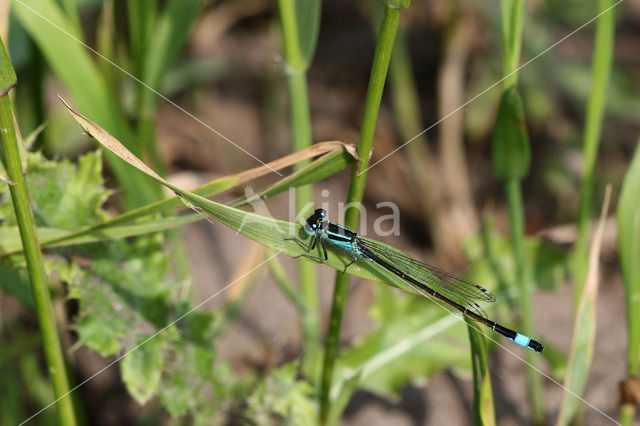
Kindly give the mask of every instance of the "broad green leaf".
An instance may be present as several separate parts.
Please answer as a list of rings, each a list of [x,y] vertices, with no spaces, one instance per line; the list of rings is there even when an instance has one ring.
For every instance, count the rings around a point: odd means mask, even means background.
[[[313,389],[310,383],[298,378],[299,366],[295,363],[290,363],[273,370],[269,374],[258,386],[248,399],[248,416],[255,424],[264,425],[276,423],[286,425],[308,425],[315,424],[317,420],[317,408],[313,396]]]
[[[56,224],[58,228],[73,229],[103,221],[107,216],[100,208],[111,192],[103,187],[101,160],[101,155],[97,152],[87,154],[79,159],[77,166],[66,160],[57,162],[46,160],[41,153],[31,153],[27,159],[29,172],[26,178],[30,188],[38,187],[31,191],[31,196],[36,224],[45,227]],[[0,219],[4,219],[3,226],[16,226],[11,204],[0,204]],[[3,239],[0,243],[0,250],[6,241]],[[0,186],[0,193],[4,189]]]
[[[371,309],[372,319],[380,324],[380,328],[368,334],[341,355],[335,376],[339,378],[331,389],[331,397],[333,401],[348,399],[356,387],[363,387],[387,395],[393,394],[408,381],[420,376],[427,376],[447,366],[454,366],[468,368],[469,363],[468,352],[464,342],[464,328],[461,319],[436,306],[431,301],[413,297],[396,298],[399,305],[391,310],[385,300],[392,298],[389,289],[382,286],[377,288],[383,296],[377,298]],[[396,308],[402,315],[395,315]],[[446,334],[446,338],[437,338]]]
[[[122,378],[127,387],[128,391],[139,404],[144,404],[156,393],[160,384],[164,363],[164,357],[165,343],[162,338],[155,338],[143,335],[139,338],[135,350],[131,351],[121,362],[121,366]]]
[[[521,179],[528,174],[530,163],[530,145],[526,125],[523,105],[520,95],[516,86],[511,86],[503,92],[500,102],[492,141],[492,156],[494,172],[500,180],[514,179]]]
[[[76,268],[74,273],[67,277],[69,284],[69,297],[78,300],[80,306],[77,320],[73,327],[78,333],[80,342],[105,356],[114,354],[121,350],[127,341],[135,340],[139,334],[148,331],[150,327],[157,329],[166,325],[173,318],[174,312],[168,307],[173,304],[182,287],[168,279],[168,266],[166,257],[163,252],[163,240],[162,235],[156,234],[138,238],[130,244],[120,241],[113,242],[105,246],[93,245],[78,251],[93,260],[86,268]]]
[[[585,282],[582,287],[582,291],[574,322],[573,336],[564,387],[572,392],[565,392],[557,423],[559,426],[570,424],[582,403],[582,400],[576,397],[582,395],[585,389],[593,356],[595,340],[596,310],[596,301],[599,284],[599,261],[601,245],[604,231],[604,226],[608,210],[611,189],[608,185],[606,192],[599,222],[596,230],[593,236],[589,252],[589,264]]]
[[[122,239],[77,247],[72,252],[66,248],[63,256],[55,256],[60,250],[51,250],[46,266],[49,275],[68,285],[68,297],[78,303],[79,309],[72,327],[77,334],[79,342],[105,356],[127,353],[121,365],[123,379],[133,397],[141,404],[157,394],[173,416],[188,414],[195,424],[209,424],[220,417],[238,394],[247,394],[247,382],[216,361],[214,347],[215,337],[220,331],[220,323],[211,312],[193,312],[185,316],[192,308],[185,299],[185,286],[171,280],[162,234],[153,234],[126,241]],[[83,156],[76,166],[68,161],[52,162],[38,154],[30,155],[29,185],[38,221],[54,228],[40,228],[42,237],[51,238],[68,234],[68,229],[80,228],[104,221],[106,214],[100,207],[109,192],[103,185],[101,174],[101,157],[99,152]],[[28,289],[22,256],[6,256],[0,263],[0,287],[16,295],[28,306],[33,304],[28,291],[22,297],[19,291]],[[154,222],[134,223],[84,234],[77,242],[86,242],[120,237],[113,232],[131,235],[139,231],[150,232]],[[0,224],[12,225],[11,209],[9,203],[0,203]],[[7,235],[12,235],[19,242],[19,236],[14,226],[0,226],[0,240],[4,245]],[[173,226],[198,215],[184,217],[164,218],[157,221],[162,227]],[[0,193],[7,190],[7,185],[0,185]]]
[[[320,27],[321,7],[321,0],[296,0],[295,5],[296,19],[298,36],[299,42],[300,52],[306,65],[309,66],[312,62],[316,46],[317,39]]]
[[[217,366],[216,352],[213,346],[216,328],[214,313],[210,311],[197,311],[189,314],[180,325],[181,332],[179,339],[172,339],[170,347],[167,353],[164,369],[165,373],[158,394],[164,405],[173,417],[181,416],[189,411],[203,413],[207,404],[216,407],[215,395],[210,395],[211,387],[218,383],[224,383],[223,377],[220,373],[222,366]]]
[[[618,242],[620,260],[624,282],[628,333],[628,367],[630,376],[637,376],[640,371],[639,365],[640,361],[640,142],[637,147],[623,184],[617,210]]]
[[[95,288],[92,292],[81,293],[79,289],[70,290],[70,297],[79,301],[83,306],[80,314],[73,327],[78,334],[80,343],[96,351],[102,355],[107,356],[115,354],[121,350],[123,341],[130,329],[131,320],[129,312],[119,312],[115,308],[118,298],[110,291],[102,291],[101,287],[92,283]],[[87,306],[86,311],[83,305]]]
[[[349,391],[353,392],[359,386],[387,395],[393,395],[408,381],[421,376],[428,376],[448,366],[468,367],[468,349],[461,343],[458,347],[445,339],[439,340],[434,338],[456,326],[462,333],[461,320],[453,315],[447,315],[422,327],[416,327],[388,344],[382,344],[391,337],[391,332],[376,332],[367,336],[354,347],[345,352],[341,357],[336,369],[337,380],[332,387],[330,396],[333,401],[346,399],[350,397]]]

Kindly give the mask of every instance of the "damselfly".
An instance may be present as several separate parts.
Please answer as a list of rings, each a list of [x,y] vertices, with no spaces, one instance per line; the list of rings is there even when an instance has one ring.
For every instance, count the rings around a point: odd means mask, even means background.
[[[323,257],[306,254],[300,255],[323,262],[328,259],[326,242],[344,252],[352,261],[345,266],[344,271],[360,258],[378,265],[404,281],[414,291],[444,303],[448,308],[487,326],[521,346],[537,352],[542,352],[544,348],[542,344],[526,336],[490,320],[476,301],[492,302],[496,300],[494,295],[483,287],[416,260],[409,256],[398,251],[390,249],[380,242],[360,236],[356,233],[342,226],[329,222],[325,209],[317,209],[305,222],[305,230],[312,238],[310,245],[297,238],[293,239],[311,251],[319,244],[322,250]]]

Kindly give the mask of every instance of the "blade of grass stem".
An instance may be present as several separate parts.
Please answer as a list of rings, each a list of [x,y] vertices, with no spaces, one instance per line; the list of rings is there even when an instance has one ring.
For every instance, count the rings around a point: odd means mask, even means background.
[[[531,297],[531,280],[526,261],[525,244],[524,213],[520,180],[528,173],[530,162],[530,152],[528,136],[526,130],[524,112],[517,89],[518,75],[516,71],[520,61],[524,0],[501,0],[501,16],[503,76],[508,76],[503,85],[503,98],[500,103],[510,109],[502,112],[499,108],[499,114],[513,114],[514,121],[505,125],[505,130],[501,137],[506,138],[511,130],[518,137],[511,141],[505,140],[501,147],[505,151],[501,153],[508,161],[501,173],[506,173],[502,177],[505,182],[505,188],[510,226],[510,235],[516,269],[516,282],[520,295],[521,320],[523,332],[528,335],[534,335],[533,311]],[[525,357],[531,368],[526,369],[528,391],[531,401],[533,422],[540,425],[545,421],[544,398],[544,387],[541,375],[536,372],[540,360],[532,353],[526,353]]]
[[[37,238],[35,222],[23,171],[20,154],[21,148],[17,139],[11,105],[7,89],[0,98],[0,125],[2,141],[2,149],[4,165],[9,177],[13,183],[9,188],[21,236],[29,279],[35,302],[38,321],[42,335],[43,347],[50,377],[56,398],[61,398],[57,406],[60,424],[73,426],[77,423],[71,396],[67,394],[70,389],[62,346],[59,338],[44,262]],[[2,82],[2,87],[12,86],[15,82],[15,74],[13,74],[13,84],[5,84],[11,64],[2,43],[0,43],[0,65]]]
[[[583,401],[573,395],[582,395],[585,389],[593,356],[595,340],[596,312],[596,301],[599,284],[599,261],[601,246],[608,209],[611,190],[610,184],[606,190],[599,223],[592,240],[589,255],[589,268],[586,278],[587,282],[582,286],[582,292],[575,318],[571,350],[568,363],[567,372],[564,383],[565,388],[572,392],[565,392],[563,402],[558,417],[557,426],[569,425],[578,413]]]
[[[594,175],[598,152],[599,142],[606,104],[607,92],[610,72],[612,67],[615,23],[615,17],[613,10],[609,10],[614,0],[598,0],[598,13],[609,11],[599,17],[596,23],[594,48],[591,71],[592,81],[586,113],[583,147],[583,158],[582,179],[580,187],[580,197],[578,215],[578,234],[572,261],[574,280],[574,307],[577,307],[585,280],[586,272],[588,268],[588,250],[590,222],[594,184]]]
[[[358,146],[358,156],[360,160],[353,169],[347,201],[349,206],[360,206],[364,192],[368,167],[373,144],[373,139],[383,91],[399,20],[400,9],[396,3],[388,0],[385,3],[384,13],[378,34],[365,105],[364,116]],[[330,392],[334,368],[338,353],[339,336],[349,280],[347,274],[338,273],[336,277],[327,339],[325,349],[322,377],[320,404],[320,424],[326,424],[331,407]],[[360,215],[359,208],[351,208],[346,210],[345,225],[351,229],[357,229]]]
[[[278,0],[280,19],[282,33],[289,99],[292,143],[292,151],[299,151],[310,147],[312,141],[310,112],[306,74],[307,65],[312,53],[306,59],[301,49],[302,37],[312,39],[316,37],[306,37],[304,32],[299,32],[299,26],[297,21],[296,4],[295,0]],[[320,350],[319,321],[319,308],[317,282],[315,265],[307,262],[298,262],[298,280],[303,299],[307,308],[303,311],[301,324],[304,348],[302,366],[303,371],[310,376],[314,383],[317,379],[317,373],[311,368],[319,365]],[[298,188],[295,194],[295,210],[297,214],[301,214],[313,204],[313,188],[310,184]],[[300,169],[305,163],[297,163],[294,169]],[[319,5],[313,8],[319,10]]]

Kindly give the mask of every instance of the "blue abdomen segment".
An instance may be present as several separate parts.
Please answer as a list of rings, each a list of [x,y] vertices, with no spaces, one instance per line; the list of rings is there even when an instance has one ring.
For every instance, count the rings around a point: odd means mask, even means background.
[[[542,344],[532,339],[525,335],[518,333],[517,332],[514,338],[510,339],[519,345],[536,352],[542,352],[544,348]]]
[[[516,335],[512,340],[519,345],[527,348],[531,340],[528,336],[518,333],[516,333]]]
[[[543,344],[532,339],[525,335],[519,333],[494,322],[490,322],[488,325],[500,334],[506,337],[510,340],[521,346],[533,351],[538,352],[543,352],[544,348]]]

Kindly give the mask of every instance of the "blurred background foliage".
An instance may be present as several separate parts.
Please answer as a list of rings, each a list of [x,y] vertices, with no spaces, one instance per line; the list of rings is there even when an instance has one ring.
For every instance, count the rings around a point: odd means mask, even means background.
[[[12,0],[0,5],[0,30],[19,80],[12,97],[16,119],[29,151],[27,181],[39,234],[80,230],[167,196],[157,184],[109,154],[101,154],[55,96],[59,92],[158,172],[179,186],[192,188],[305,148],[305,143],[332,140],[357,143],[382,7],[376,1],[297,1],[294,12],[298,27],[286,29],[287,1],[243,0],[36,0]],[[401,211],[399,235],[379,239],[490,288],[500,301],[486,310],[493,319],[515,326],[521,323],[517,268],[523,267],[533,288],[534,336],[546,344],[538,366],[560,384],[567,378],[575,302],[571,282],[572,244],[577,240],[586,110],[593,83],[594,22],[527,65],[517,73],[522,110],[512,113],[526,120],[531,162],[519,172],[524,218],[524,265],[519,265],[510,241],[509,200],[496,176],[505,178],[492,158],[504,71],[500,7],[491,1],[414,0],[401,16],[375,135],[372,165],[425,129],[429,130],[370,170],[364,200],[367,228],[386,211],[377,203],[394,202]],[[80,383],[138,344],[145,344],[75,391],[78,420],[94,424],[173,424],[275,423],[308,424],[318,418],[319,372],[333,277],[327,267],[300,266],[286,258],[244,277],[268,256],[261,247],[216,224],[196,223],[177,230],[173,215],[164,211],[139,218],[132,224],[166,223],[166,233],[126,233],[45,251],[55,312],[73,383]],[[385,286],[355,278],[350,288],[331,393],[330,423],[379,424],[461,424],[478,421],[506,423],[554,422],[567,396],[560,387],[546,379],[543,412],[537,414],[522,362],[487,338],[488,358],[480,363],[491,373],[492,405],[473,412],[476,348],[471,350],[465,323],[435,305]],[[640,122],[640,6],[627,0],[615,8],[615,42],[588,216],[597,218],[608,183],[612,185],[614,215],[605,224],[593,365],[580,377],[588,382],[583,397],[607,414],[630,425],[635,413],[640,342],[639,150]],[[0,424],[17,424],[55,399],[49,384],[22,254],[4,251],[18,236],[7,184],[0,181]],[[598,1],[525,1],[522,22],[521,65],[597,15]],[[346,199],[350,173],[343,170],[292,196],[283,193],[266,201],[274,218],[285,218],[308,201],[327,204],[333,221],[341,221],[335,206]],[[570,416],[578,422],[599,423],[606,419],[588,407]],[[175,325],[171,323],[234,280],[238,283]],[[224,203],[245,196],[244,183],[217,197]],[[41,424],[58,424],[54,408],[32,420]],[[257,192],[280,179],[272,175],[252,182]],[[285,47],[296,30],[298,57]],[[618,401],[618,384],[627,390]],[[160,337],[148,339],[169,324]]]

